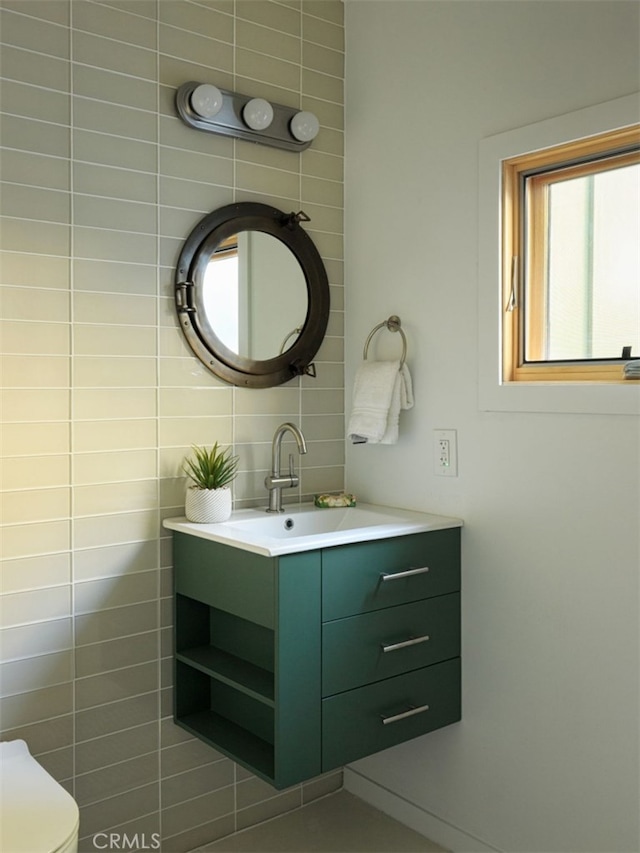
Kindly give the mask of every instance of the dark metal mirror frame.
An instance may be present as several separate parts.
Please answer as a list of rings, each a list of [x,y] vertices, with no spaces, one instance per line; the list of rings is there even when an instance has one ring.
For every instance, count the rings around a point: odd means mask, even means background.
[[[312,240],[300,226],[300,221],[310,221],[303,212],[286,214],[275,208],[260,203],[244,202],[221,207],[203,218],[190,233],[181,251],[176,269],[175,298],[179,323],[192,351],[212,373],[233,385],[256,388],[273,387],[305,373],[315,377],[315,369],[312,363],[325,335],[329,314],[329,285],[323,262]],[[203,299],[204,275],[211,256],[224,240],[239,232],[252,230],[270,234],[286,245],[297,259],[305,277],[308,300],[307,316],[298,337],[290,348],[276,357],[265,360],[254,360],[243,357],[230,350],[216,335],[206,317]]]

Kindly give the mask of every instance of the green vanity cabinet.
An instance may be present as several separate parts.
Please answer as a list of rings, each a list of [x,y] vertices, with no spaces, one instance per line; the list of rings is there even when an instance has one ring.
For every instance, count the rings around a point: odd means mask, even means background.
[[[182,532],[174,531],[175,601],[175,719],[178,724],[280,789],[460,719],[460,529],[451,528],[379,540],[269,557]]]

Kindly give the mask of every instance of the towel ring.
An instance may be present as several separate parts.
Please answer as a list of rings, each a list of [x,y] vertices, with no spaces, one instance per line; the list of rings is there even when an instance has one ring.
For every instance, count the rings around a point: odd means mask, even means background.
[[[387,320],[382,322],[375,326],[369,334],[366,340],[363,353],[364,360],[367,360],[369,344],[377,331],[385,327],[392,332],[400,332],[403,344],[402,353],[400,363],[401,370],[406,360],[407,348],[407,342],[405,334],[401,327],[401,319],[396,315],[392,315]]]

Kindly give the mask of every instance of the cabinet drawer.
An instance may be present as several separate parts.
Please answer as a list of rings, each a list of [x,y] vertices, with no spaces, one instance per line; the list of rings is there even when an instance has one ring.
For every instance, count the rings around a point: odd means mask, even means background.
[[[322,701],[322,772],[345,764],[459,720],[461,715],[460,662],[458,658],[327,698]]]
[[[447,595],[351,617],[324,624],[322,646],[322,695],[326,696],[394,676],[460,655],[460,593],[453,593]]]
[[[460,589],[460,528],[452,528],[323,550],[322,591],[323,622],[419,600],[456,591]],[[421,573],[401,575],[414,569],[429,569]]]

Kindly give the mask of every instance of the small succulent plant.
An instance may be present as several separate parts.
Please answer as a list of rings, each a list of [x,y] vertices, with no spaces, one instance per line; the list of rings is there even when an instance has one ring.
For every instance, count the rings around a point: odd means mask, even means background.
[[[239,457],[232,455],[230,448],[220,449],[217,441],[211,448],[192,446],[192,456],[186,458],[183,464],[183,470],[194,482],[198,488],[208,490],[220,489],[228,485],[236,476]]]

